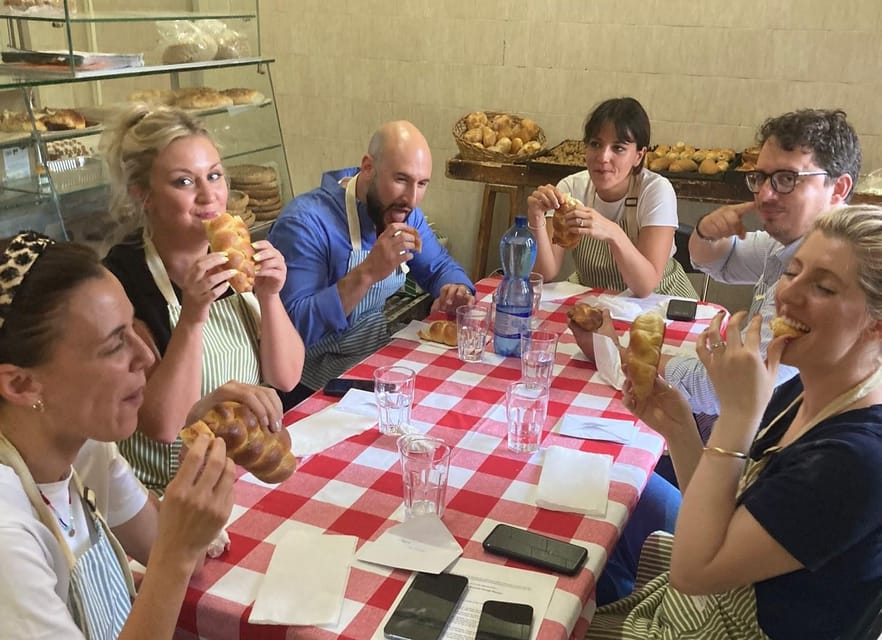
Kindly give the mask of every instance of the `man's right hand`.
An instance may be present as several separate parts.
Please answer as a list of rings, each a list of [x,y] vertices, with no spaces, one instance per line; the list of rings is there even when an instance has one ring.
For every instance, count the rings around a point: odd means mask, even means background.
[[[413,235],[412,227],[402,223],[392,223],[380,234],[363,263],[363,267],[371,276],[372,282],[379,282],[386,278],[398,268],[400,264],[412,259],[417,239]]]
[[[743,217],[749,212],[755,210],[755,205],[752,201],[740,204],[723,206],[700,219],[695,229],[700,238],[714,240],[719,240],[735,236],[744,239],[746,233],[746,229],[743,223]]]

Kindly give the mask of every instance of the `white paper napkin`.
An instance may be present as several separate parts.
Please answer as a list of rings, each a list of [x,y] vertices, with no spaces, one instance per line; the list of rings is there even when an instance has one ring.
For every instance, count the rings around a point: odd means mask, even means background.
[[[573,296],[580,295],[588,291],[590,288],[568,281],[561,281],[557,282],[543,283],[540,301],[552,301],[565,299]]]
[[[277,544],[265,576],[262,581],[248,622],[259,624],[312,625],[338,624],[340,618],[350,566],[358,539],[352,536],[318,534],[312,531],[291,530]]]
[[[612,419],[593,416],[584,416],[568,414],[564,416],[558,432],[562,435],[578,438],[613,442],[626,444],[632,441],[640,430],[632,421]]]
[[[557,446],[549,446],[544,453],[544,460],[537,490],[536,505],[541,508],[593,516],[602,516],[606,515],[612,459],[610,456],[589,453]]]
[[[440,573],[462,554],[462,549],[442,521],[436,515],[432,514],[411,519],[388,529],[375,541],[365,543],[359,550],[357,557],[361,561],[414,571],[420,571],[436,574]]]
[[[378,417],[378,409],[375,395],[373,392],[352,388],[336,403],[335,409],[339,411],[372,418],[376,421]]]
[[[342,441],[359,434],[377,424],[377,414],[371,417],[340,411],[332,405],[287,427],[292,441],[292,451],[296,457],[306,456],[321,452]]]
[[[618,390],[622,389],[625,379],[621,364],[621,358],[619,349],[616,343],[610,338],[598,333],[592,333],[593,341],[595,364],[599,374],[606,383]]]

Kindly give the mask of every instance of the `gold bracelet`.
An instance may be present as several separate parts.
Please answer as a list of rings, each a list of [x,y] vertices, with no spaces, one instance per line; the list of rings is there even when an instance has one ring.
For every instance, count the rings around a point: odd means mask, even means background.
[[[704,447],[703,452],[709,453],[713,453],[718,455],[740,459],[747,459],[748,455],[744,453],[736,451],[728,450],[718,447]]]
[[[548,229],[547,228],[546,224],[542,224],[538,226],[533,226],[528,223],[527,225],[529,229],[535,230],[535,231]]]

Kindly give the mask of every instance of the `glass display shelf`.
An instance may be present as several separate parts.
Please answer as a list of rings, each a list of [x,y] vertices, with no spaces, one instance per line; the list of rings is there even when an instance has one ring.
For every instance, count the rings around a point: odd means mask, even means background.
[[[67,20],[72,24],[106,23],[121,22],[149,22],[184,20],[241,20],[256,19],[258,15],[254,12],[192,11],[183,10],[157,11],[81,11],[70,13]],[[66,20],[63,11],[56,14],[22,13],[6,13],[0,12],[0,18],[19,21],[61,23]]]

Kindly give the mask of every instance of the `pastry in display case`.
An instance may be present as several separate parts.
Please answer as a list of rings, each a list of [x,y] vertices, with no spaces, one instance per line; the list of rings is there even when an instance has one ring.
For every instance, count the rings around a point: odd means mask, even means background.
[[[107,241],[113,224],[106,209],[110,198],[97,145],[105,124],[118,110],[136,102],[171,105],[190,111],[203,122],[220,147],[225,166],[253,165],[265,168],[272,176],[247,188],[234,187],[252,201],[240,213],[246,221],[253,221],[252,233],[261,238],[284,202],[292,198],[291,183],[271,78],[272,59],[261,54],[257,34],[259,11],[258,0],[232,0],[225,16],[222,11],[202,12],[187,0],[153,0],[150,12],[121,11],[112,0],[94,0],[77,11],[69,0],[36,3],[58,12],[59,22],[48,21],[21,0],[13,13],[10,0],[4,0],[0,20],[8,22],[8,40],[3,42],[4,59],[0,73],[0,237],[30,227],[60,239],[74,239],[101,244]],[[213,52],[179,62],[168,49],[174,45],[194,45],[196,36]],[[116,61],[95,69],[84,62],[96,59]],[[234,208],[243,200],[230,201]]]

